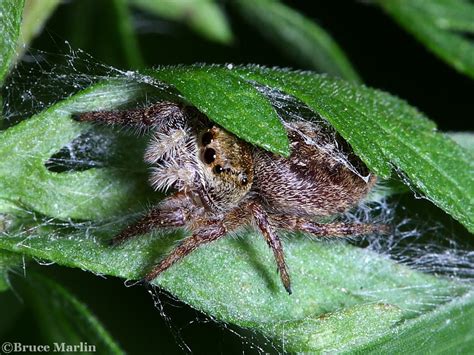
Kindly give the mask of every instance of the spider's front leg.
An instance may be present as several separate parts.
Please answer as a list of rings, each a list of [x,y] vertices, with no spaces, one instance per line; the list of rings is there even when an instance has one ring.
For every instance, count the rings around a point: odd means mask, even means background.
[[[191,217],[188,225],[193,232],[192,236],[188,237],[181,241],[179,245],[174,249],[156,266],[146,275],[145,280],[149,282],[156,278],[164,271],[202,245],[215,241],[224,236],[230,231],[237,229],[241,226],[248,224],[251,217],[247,203],[244,206],[236,208],[226,213],[223,218],[209,219],[204,216],[199,217],[195,215]]]
[[[189,198],[183,192],[178,192],[162,201],[137,222],[128,226],[110,241],[110,244],[117,245],[127,240],[136,236],[142,235],[155,229],[160,228],[181,227],[185,225],[188,220],[190,215],[195,212],[196,207],[192,204]]]
[[[193,222],[195,231],[192,236],[185,239],[149,273],[145,277],[145,281],[151,281],[164,271],[202,245],[212,242],[224,236],[230,231],[237,229],[241,226],[247,225],[253,218],[268,244],[274,254],[280,276],[283,284],[287,292],[291,294],[291,286],[290,279],[285,260],[281,242],[270,223],[266,213],[261,205],[256,202],[249,202],[229,212],[220,220],[209,221],[204,218],[198,218]]]
[[[166,257],[145,276],[145,281],[150,282],[164,271],[202,245],[212,242],[222,237],[226,234],[226,228],[220,223],[215,223],[199,230],[193,233],[191,237],[186,238]]]
[[[99,111],[88,112],[74,115],[75,119],[82,122],[96,122],[111,125],[119,125],[139,128],[140,130],[157,129],[166,133],[169,129],[175,129],[183,126],[186,121],[187,108],[183,105],[170,102],[160,102],[144,108],[131,109],[127,110]]]

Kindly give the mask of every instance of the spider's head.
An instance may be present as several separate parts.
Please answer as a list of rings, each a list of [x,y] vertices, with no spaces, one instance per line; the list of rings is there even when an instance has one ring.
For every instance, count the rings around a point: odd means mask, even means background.
[[[153,187],[157,190],[166,191],[171,188],[183,191],[192,191],[198,193],[202,203],[212,209],[223,211],[235,207],[250,191],[254,177],[253,157],[250,146],[233,135],[216,126],[202,130],[203,124],[197,128],[186,127],[173,129],[166,132],[155,131],[145,155],[145,161],[153,165],[150,180]]]
[[[202,171],[202,179],[201,183],[205,193],[213,206],[218,209],[223,210],[236,206],[247,194],[250,190],[252,185],[254,175],[253,160],[251,149],[249,145],[239,139],[221,128],[215,126],[204,131],[199,134],[198,140],[200,164]]]

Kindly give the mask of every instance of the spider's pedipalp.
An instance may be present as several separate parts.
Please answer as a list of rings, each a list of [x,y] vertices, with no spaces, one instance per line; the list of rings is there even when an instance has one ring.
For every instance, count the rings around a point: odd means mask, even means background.
[[[144,158],[146,163],[154,164],[161,160],[173,159],[190,143],[188,142],[190,134],[185,128],[172,129],[169,133],[155,132],[147,149],[146,149]]]
[[[165,135],[162,140],[152,142],[147,149],[145,159],[148,163],[154,162],[149,179],[151,186],[156,190],[166,191],[171,188],[179,190],[184,190],[198,187],[197,186],[195,177],[200,175],[198,167],[196,142],[195,138],[183,129],[173,130],[174,136],[170,137]]]

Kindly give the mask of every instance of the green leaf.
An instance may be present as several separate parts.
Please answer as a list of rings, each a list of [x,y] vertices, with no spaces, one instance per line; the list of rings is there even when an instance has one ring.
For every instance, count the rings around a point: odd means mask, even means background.
[[[451,132],[447,134],[449,135],[449,137],[453,139],[458,144],[463,147],[471,153],[471,155],[474,155],[474,133],[468,132]]]
[[[20,283],[20,295],[25,298],[26,303],[32,310],[39,322],[41,331],[45,337],[51,344],[55,343],[59,344],[76,345],[82,344],[95,346],[97,352],[111,354],[126,354],[120,348],[107,331],[86,306],[77,299],[68,291],[54,281],[44,276],[30,272],[27,279]]]
[[[113,216],[134,206],[151,193],[146,180],[146,172],[120,169],[90,169],[85,171],[58,173],[48,170],[44,164],[54,154],[80,134],[90,129],[90,125],[77,123],[71,119],[71,113],[91,110],[110,109],[133,100],[145,92],[142,85],[129,81],[113,81],[107,84],[98,84],[70,98],[60,102],[39,114],[14,126],[6,131],[0,132],[0,199],[7,202],[0,202],[0,206],[11,210],[11,205],[24,206],[49,216],[65,219],[71,218],[82,219],[97,219]]]
[[[268,101],[254,87],[251,83],[231,75],[232,71],[226,68],[214,66],[192,67],[164,67],[160,69],[147,71],[146,74],[172,85],[182,93],[186,99],[216,122],[239,137],[251,143],[278,154],[289,156],[289,145],[286,131],[277,114]]]
[[[468,152],[443,134],[436,131],[436,125],[407,103],[384,92],[313,74],[278,70],[272,70],[256,67],[250,67],[233,71],[242,77],[283,91],[298,98],[332,124],[335,128],[349,143],[357,154],[373,172],[383,178],[389,178],[393,168],[400,173],[412,187],[418,190],[434,203],[459,221],[472,232],[474,231],[474,185],[473,181],[474,161]]]
[[[17,266],[23,259],[21,254],[14,253],[4,250],[0,250],[0,293],[9,289],[10,287],[9,275],[8,274],[11,269]],[[0,236],[9,228],[11,224],[11,220],[8,216],[4,214],[0,214]],[[0,332],[6,326],[0,322]]]
[[[275,267],[273,255],[260,235],[248,233],[238,239],[229,237],[197,250],[154,281],[184,302],[216,319],[260,332],[274,340],[276,346],[289,351],[305,351],[323,349],[343,349],[375,340],[404,320],[413,319],[464,293],[467,289],[466,285],[411,270],[369,250],[351,246],[343,242],[319,242],[295,236],[284,241],[285,253],[292,277],[293,293],[290,297],[281,286]],[[117,248],[108,247],[101,242],[105,236],[109,237],[120,229],[119,223],[96,226],[92,229],[57,226],[53,223],[36,223],[27,237],[13,229],[0,238],[0,248],[55,262],[66,266],[75,267],[101,274],[118,276],[127,279],[140,279],[161,256],[175,245],[177,235],[143,236]],[[338,334],[336,339],[330,334]]]
[[[374,303],[375,304],[363,304],[350,307],[340,311],[317,317],[308,317],[301,320],[287,322],[279,324],[275,327],[281,335],[288,339],[285,345],[284,349],[300,352],[338,352],[352,349],[359,344],[363,344],[375,338],[376,339],[388,329],[392,329],[403,317],[403,311],[397,307],[390,305]]]
[[[263,35],[283,52],[305,67],[340,77],[353,82],[361,82],[360,78],[339,46],[325,30],[303,15],[282,3],[272,0],[240,0],[232,2],[241,12],[250,25],[258,29]]]
[[[130,4],[149,12],[159,16],[184,23],[207,39],[222,43],[229,44],[232,40],[232,33],[225,15],[215,0],[163,0],[159,1],[151,0],[128,0]]]
[[[474,79],[474,43],[465,34],[474,33],[474,3],[464,0],[433,0],[429,1],[423,0],[381,0],[376,2],[404,28],[411,33],[431,51],[460,72]]]
[[[2,0],[0,3],[0,84],[2,83],[16,55],[16,51],[22,16],[24,1],[22,0]]]
[[[471,352],[474,344],[474,335],[473,331],[474,325],[474,292],[471,291],[462,297],[455,299],[432,312],[426,314],[415,320],[409,321],[392,330],[380,338],[373,342],[352,350],[359,353],[374,353],[378,354],[385,353],[431,353],[443,354],[452,353],[462,354]]]

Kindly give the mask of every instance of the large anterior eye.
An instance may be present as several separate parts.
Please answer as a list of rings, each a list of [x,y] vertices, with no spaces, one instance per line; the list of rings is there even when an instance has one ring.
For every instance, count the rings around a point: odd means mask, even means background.
[[[216,158],[216,154],[215,150],[211,148],[207,148],[204,153],[204,160],[207,164],[211,164]]]

